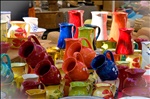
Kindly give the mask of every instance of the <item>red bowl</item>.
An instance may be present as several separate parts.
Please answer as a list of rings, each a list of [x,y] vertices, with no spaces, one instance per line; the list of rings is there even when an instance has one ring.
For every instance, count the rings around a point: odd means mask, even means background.
[[[8,49],[10,48],[11,44],[7,42],[0,42],[0,48],[1,46],[0,54],[3,53],[7,53]]]

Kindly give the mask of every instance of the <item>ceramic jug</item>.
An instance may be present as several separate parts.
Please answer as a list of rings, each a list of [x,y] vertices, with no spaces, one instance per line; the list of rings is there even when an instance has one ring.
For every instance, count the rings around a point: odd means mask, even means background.
[[[78,38],[78,27],[82,27],[83,25],[83,18],[84,10],[69,10],[68,13],[69,19],[69,23],[71,23],[75,25],[76,27],[76,31],[74,37],[74,38]]]
[[[57,84],[59,85],[53,85],[45,86],[46,94],[46,99],[58,99],[62,97],[63,97],[63,85],[61,84]]]
[[[60,84],[61,76],[61,75],[57,67],[52,64],[49,60],[45,59],[44,59],[40,61],[35,68],[35,72],[39,77],[40,81],[45,85],[55,85]]]
[[[107,40],[108,39],[107,30],[107,16],[108,12],[104,11],[91,11],[92,16],[92,20],[91,24],[94,25],[96,25],[100,27],[101,31],[101,32],[97,40],[98,41],[103,40]]]
[[[14,77],[14,76],[11,66],[11,62],[9,56],[7,54],[3,53],[2,55],[1,53],[1,82],[4,83],[9,83],[13,81]],[[6,61],[5,63],[3,59],[4,59],[5,56],[7,60],[7,64]]]
[[[9,38],[27,38],[29,36],[30,30],[30,25],[27,23],[23,21],[12,21],[10,22],[11,26],[8,31],[7,36]]]
[[[99,82],[101,83],[96,83],[95,86],[95,88],[92,95],[93,96],[103,97],[105,99],[114,99],[116,91],[116,86],[114,84]]]
[[[115,64],[114,58],[112,52],[108,50],[106,50],[105,49],[104,54],[101,54],[97,56],[92,60],[91,65],[94,70],[96,70],[97,75],[99,76],[102,81],[109,80],[116,80],[118,76],[118,69],[116,65]],[[110,60],[107,56],[107,54],[109,54],[111,58]]]
[[[94,34],[93,32],[94,35],[92,43],[94,51],[95,49],[96,51],[96,42],[100,34],[101,30],[99,26],[88,24],[84,24],[85,27],[90,27],[94,29]],[[96,30],[97,28],[97,32]]]
[[[66,43],[65,49],[65,53],[63,59],[64,61],[68,56],[67,55],[68,49],[72,43],[73,44],[75,42],[79,42],[81,40],[77,38],[65,38],[65,45]]]
[[[85,38],[80,38],[79,42],[74,42],[76,43],[71,44],[67,51],[67,55],[68,57],[72,57],[75,52],[80,52],[81,56],[82,55],[84,62],[88,69],[91,68],[92,68],[90,62],[91,64],[92,59],[96,56],[96,52],[93,50],[91,45],[89,41]],[[87,42],[88,46],[89,47],[83,46],[82,47],[81,41],[84,40]]]
[[[142,43],[142,65],[141,66],[144,70],[145,66],[146,66],[150,64],[150,59],[149,61],[150,57],[150,41],[145,41],[140,43]]]
[[[83,57],[82,56],[79,52],[75,52],[73,55],[73,57],[70,57],[65,60],[62,66],[62,69],[65,73],[66,74],[70,77],[72,81],[84,81],[88,79],[89,75],[88,70],[85,64],[84,63]],[[83,76],[80,76],[81,75]]]
[[[70,23],[61,23],[59,24],[60,28],[60,34],[58,40],[57,47],[61,49],[65,49],[65,38],[73,38],[74,34],[75,36],[76,29],[75,25]]]
[[[112,15],[113,13],[112,19],[113,17],[111,27],[109,35],[109,39],[113,38],[117,43],[118,41],[120,32],[119,34],[119,28],[126,28],[127,24],[127,13],[123,12],[113,12]]]
[[[89,87],[88,89],[89,86],[87,82],[78,81],[74,81],[70,83],[70,87],[69,96],[88,96],[89,94],[89,89],[88,91]]]
[[[146,86],[146,82],[144,78],[142,76],[146,71],[146,70],[139,68],[129,68],[131,69],[126,69],[125,71],[127,74],[127,76],[123,83],[123,88],[132,87],[145,87]]]
[[[130,55],[134,53],[134,49],[132,39],[131,34],[133,30],[133,28],[120,28],[119,31],[119,35],[120,33],[118,40],[118,42],[116,48],[116,54]]]
[[[46,52],[45,48],[41,46],[40,42],[38,40],[35,36],[32,35],[28,37],[28,41],[27,41],[20,46],[18,54],[19,54],[19,56],[25,59],[28,65],[29,65],[33,68],[35,68],[36,64],[43,59],[47,57],[45,56],[49,56],[48,55]],[[33,38],[34,41],[32,41]]]

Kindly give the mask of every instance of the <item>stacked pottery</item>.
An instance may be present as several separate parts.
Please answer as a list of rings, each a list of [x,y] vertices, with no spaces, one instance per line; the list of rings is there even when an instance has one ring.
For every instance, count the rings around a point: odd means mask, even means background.
[[[54,64],[54,62],[52,58],[46,51],[44,47],[42,47],[38,40],[35,36],[32,35],[28,37],[28,41],[27,41],[20,46],[19,51],[19,55],[26,60],[26,62],[31,69],[33,70],[32,74],[34,74],[38,75],[38,81],[30,80],[25,80],[22,82],[23,90],[22,92],[26,93],[30,98],[30,91],[27,91],[34,88],[38,89],[42,89],[38,87],[41,86],[43,86],[43,89],[46,90],[47,86],[60,85],[61,79],[61,75],[58,69]],[[48,91],[46,91],[46,97],[49,97]],[[54,94],[52,93],[51,93],[52,95]],[[27,85],[27,90],[26,88]],[[34,40],[31,40],[32,39]]]
[[[92,60],[91,65],[93,69],[94,69],[96,73],[99,77],[102,82],[99,82],[95,84],[96,88],[94,91],[95,92],[91,95],[96,96],[114,98],[117,91],[117,87],[119,86],[114,85],[114,83],[109,84],[111,83],[109,82],[115,82],[113,81],[117,80],[118,74],[118,69],[116,65],[115,64],[113,55],[111,51],[107,50],[103,52],[105,53],[103,54],[101,54],[97,56]],[[110,86],[115,86],[115,89],[113,90],[110,89]],[[110,54],[111,59],[110,60],[107,56],[107,54]],[[100,95],[99,91],[102,92]],[[99,89],[100,86],[100,91]],[[104,92],[107,91],[106,93]]]
[[[65,75],[65,85],[68,90],[67,89],[63,89],[69,92],[65,95],[67,96],[68,95],[72,96],[73,95],[78,95],[76,96],[83,95],[89,95],[90,90],[83,90],[81,90],[85,92],[81,92],[79,91],[80,87],[84,89],[84,88],[89,87],[89,85],[87,81],[89,77],[89,73],[88,69],[91,68],[90,63],[92,60],[96,55],[95,51],[93,50],[92,49],[91,45],[87,39],[85,38],[69,38],[65,39],[66,43],[66,48],[67,46],[65,53],[64,62],[62,66],[62,70],[64,71]],[[88,47],[82,45],[81,41],[84,40],[87,42],[88,46]],[[75,93],[78,88],[79,93],[77,93],[75,94],[74,91]],[[70,90],[69,88],[70,86]]]

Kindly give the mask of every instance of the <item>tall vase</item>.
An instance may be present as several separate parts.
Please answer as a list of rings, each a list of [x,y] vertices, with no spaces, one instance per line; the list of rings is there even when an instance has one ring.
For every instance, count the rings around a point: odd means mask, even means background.
[[[131,39],[131,34],[133,30],[133,28],[120,28],[119,31],[119,35],[118,42],[116,48],[116,54],[130,55],[134,53],[134,50],[132,40],[131,41],[132,37]]]
[[[114,12],[113,14],[113,18],[111,28],[109,35],[109,39],[113,39],[117,42],[118,42],[119,36],[119,28],[126,28],[127,24],[127,13],[123,12]]]
[[[107,16],[108,12],[102,11],[91,11],[92,16],[92,20],[91,24],[94,25],[96,25],[100,27],[101,31],[101,32],[97,40],[98,41],[103,40],[107,40],[108,39],[107,30],[107,24],[106,26],[107,22]]]
[[[78,27],[84,26],[83,25],[83,18],[84,10],[70,10],[68,11],[69,19],[69,23],[71,23],[75,25],[77,27],[76,30],[74,37],[74,38],[78,38]]]

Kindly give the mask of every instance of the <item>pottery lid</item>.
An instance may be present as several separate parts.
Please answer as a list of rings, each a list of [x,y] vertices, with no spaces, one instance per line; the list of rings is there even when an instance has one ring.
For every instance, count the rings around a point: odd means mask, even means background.
[[[140,43],[145,44],[150,44],[150,41],[143,41]]]
[[[127,64],[131,62],[128,61],[116,61],[117,64]]]
[[[26,63],[11,63],[11,67],[21,67],[26,65]]]
[[[87,86],[87,84],[88,83],[79,81],[75,81],[70,83],[71,87],[82,86]]]
[[[21,76],[23,77],[23,79],[36,78],[38,78],[38,75],[34,74],[25,74]]]
[[[1,14],[10,14],[12,12],[10,11],[1,11]]]

